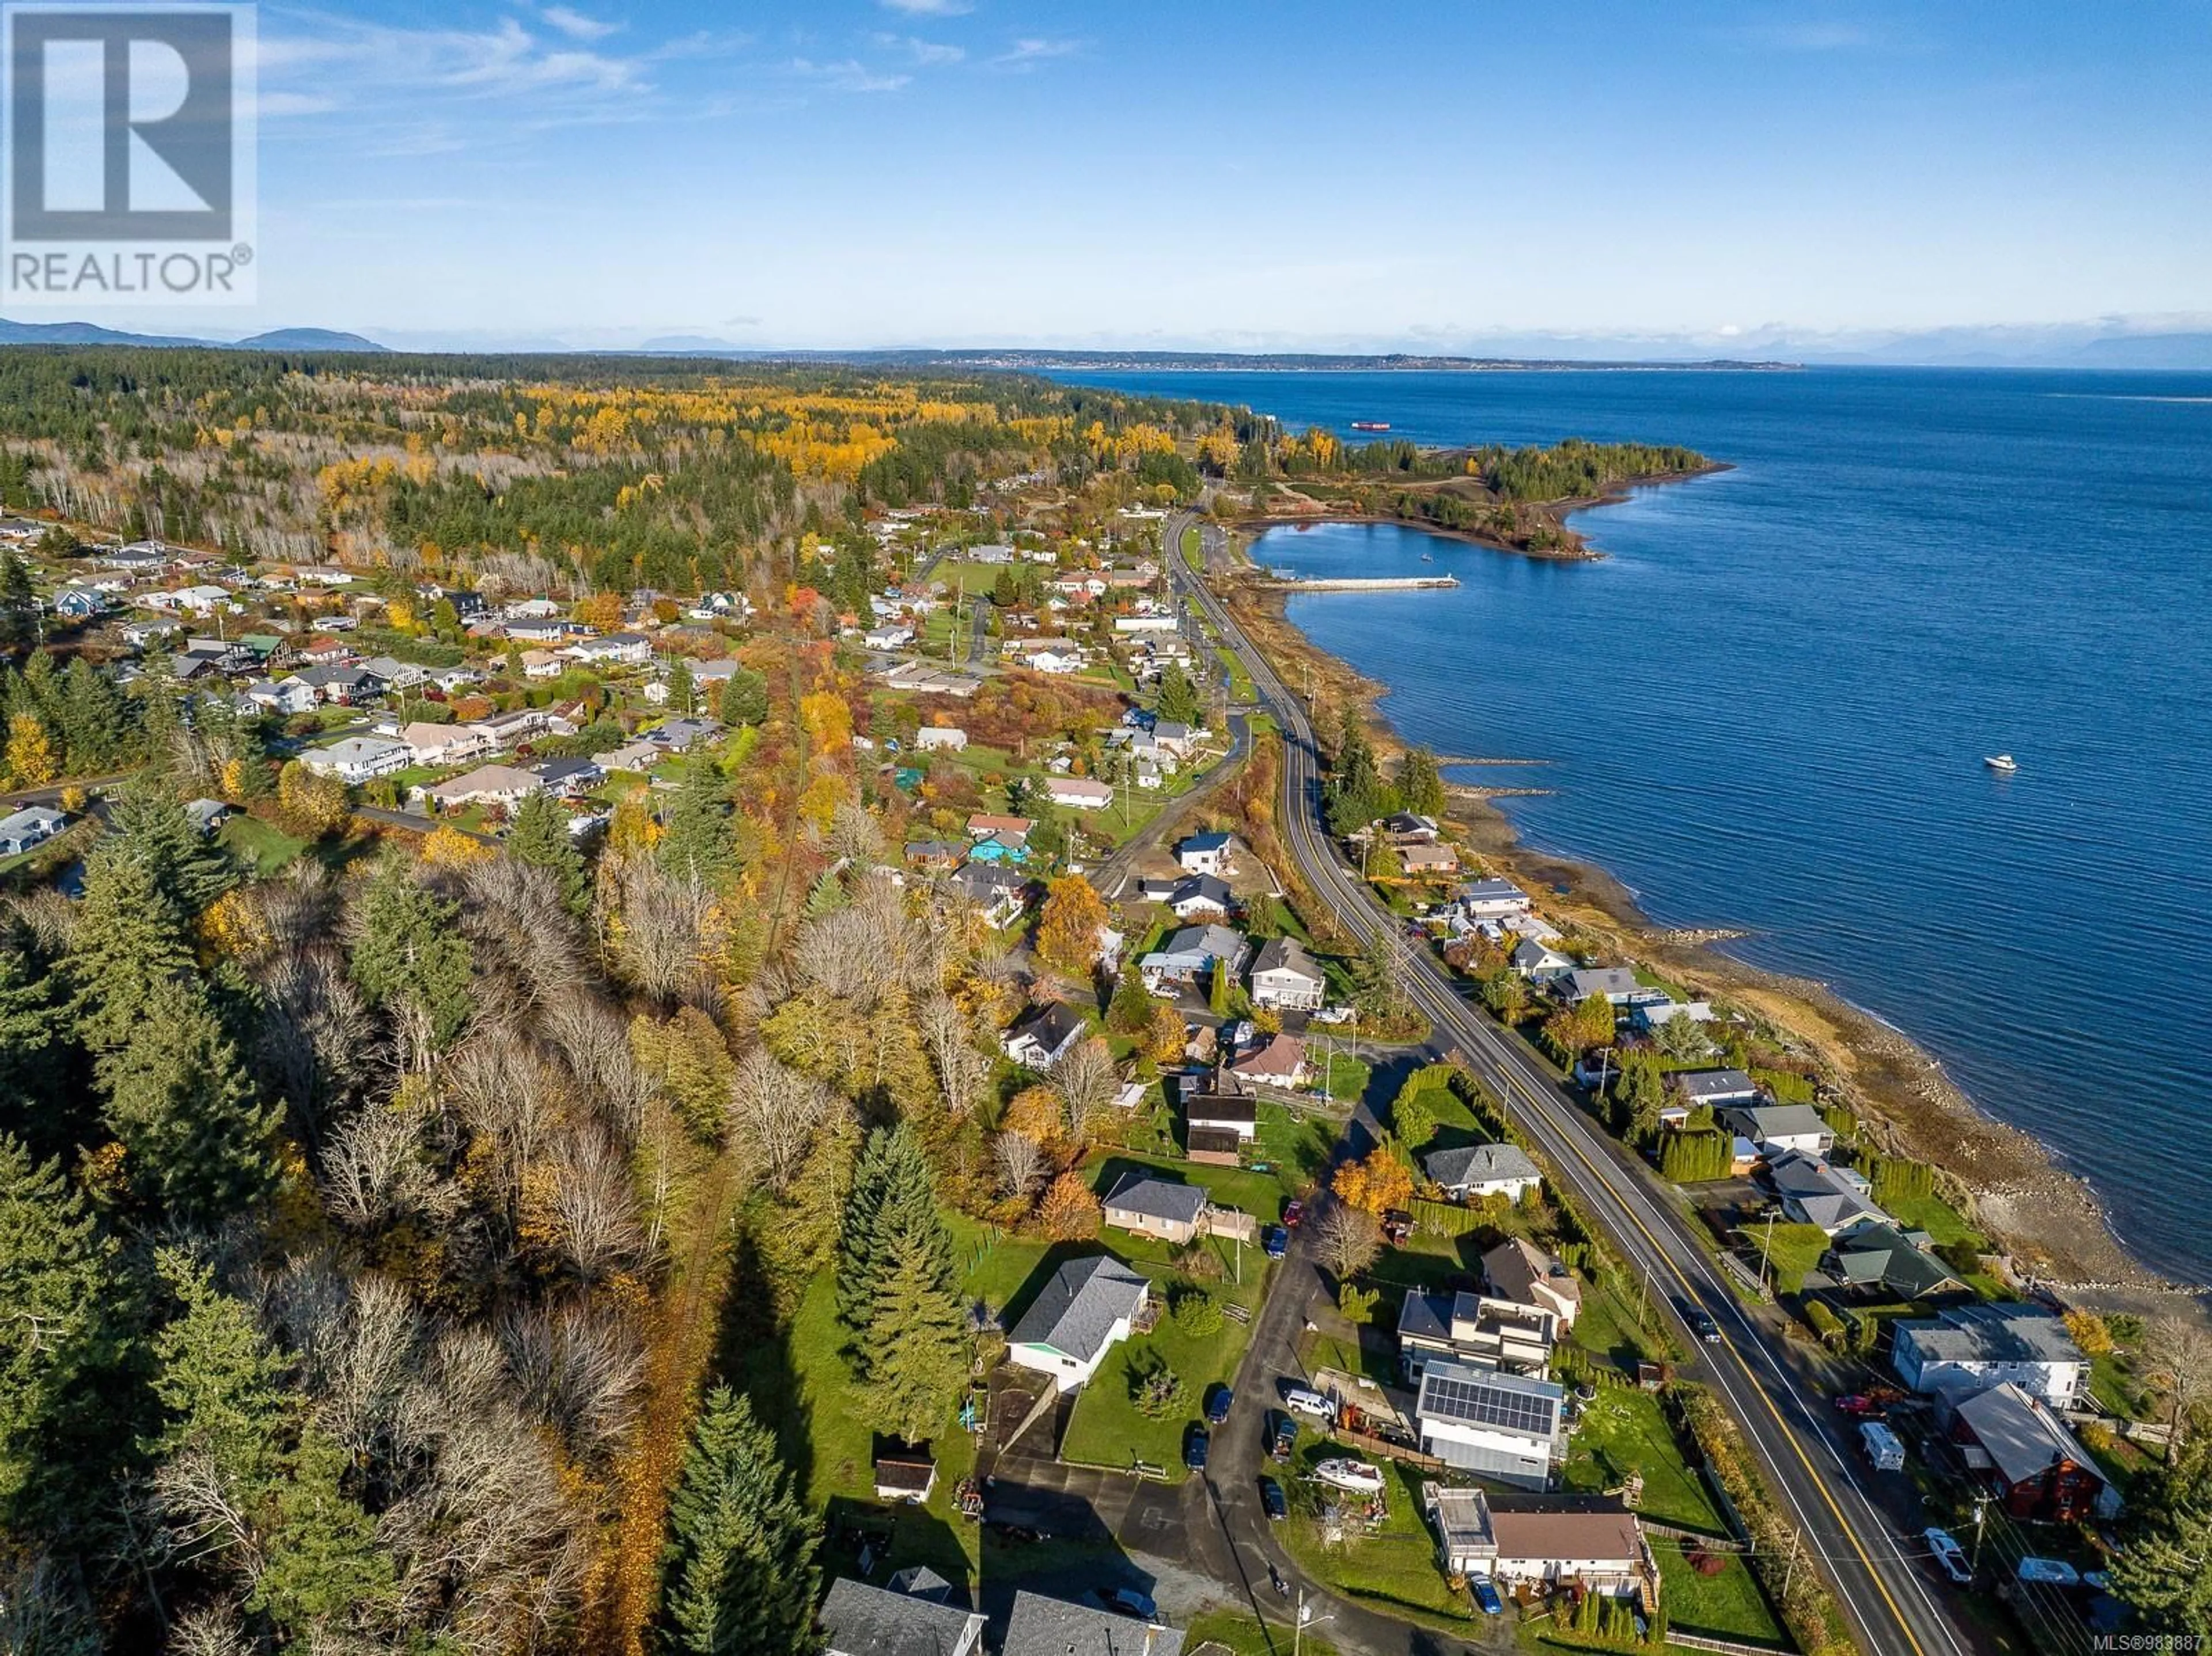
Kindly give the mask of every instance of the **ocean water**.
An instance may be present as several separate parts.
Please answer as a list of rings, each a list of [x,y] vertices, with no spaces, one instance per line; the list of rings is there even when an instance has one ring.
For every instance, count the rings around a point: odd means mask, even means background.
[[[1423,444],[1633,438],[1688,444],[1735,470],[1639,494],[1577,519],[1604,561],[1545,564],[1401,528],[1335,525],[1270,531],[1255,555],[1310,575],[1455,573],[1457,591],[1297,597],[1289,613],[1315,641],[1391,688],[1382,709],[1409,738],[1448,754],[1547,758],[1541,770],[1466,773],[1460,779],[1557,792],[1501,802],[1528,842],[1610,869],[1662,924],[1747,927],[1732,949],[1760,966],[1816,976],[1923,1043],[1984,1110],[2033,1132],[2097,1187],[2122,1238],[2154,1265],[2193,1281],[2212,1277],[2212,1091],[2202,1061],[2212,1009],[2212,375],[1836,369],[1798,373],[1312,373],[1066,375],[1164,394],[1244,403],[1297,425],[1378,418]],[[2007,779],[1981,763],[2003,751],[2021,764]]]

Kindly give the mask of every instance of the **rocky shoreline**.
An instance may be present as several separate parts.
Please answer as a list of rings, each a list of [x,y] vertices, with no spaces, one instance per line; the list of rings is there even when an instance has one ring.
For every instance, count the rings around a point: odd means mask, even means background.
[[[1697,992],[1741,1004],[1816,1054],[1875,1138],[1886,1148],[1931,1163],[1945,1173],[1972,1220],[2005,1254],[2015,1276],[2089,1309],[2145,1313],[2172,1310],[2178,1300],[2200,1298],[2204,1287],[2172,1282],[2128,1253],[2087,1181],[2063,1168],[2042,1142],[1983,1113],[1947,1075],[1939,1062],[1899,1030],[1838,996],[1825,982],[1768,971],[1732,956],[1717,946],[1742,933],[1660,928],[1641,912],[1626,887],[1603,869],[1539,852],[1522,843],[1509,820],[1474,789],[1453,788],[1448,813],[1471,848],[1524,887],[1543,891],[1551,914]],[[1284,594],[1231,586],[1223,593],[1241,622],[1293,682],[1311,682],[1318,705],[1360,707],[1379,753],[1392,756],[1405,744],[1375,706],[1385,688],[1314,644],[1286,618]]]

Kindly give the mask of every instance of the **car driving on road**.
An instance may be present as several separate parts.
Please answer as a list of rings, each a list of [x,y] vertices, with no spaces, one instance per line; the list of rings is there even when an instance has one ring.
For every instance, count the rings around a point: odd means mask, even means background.
[[[1694,1337],[1704,1343],[1717,1344],[1723,1337],[1717,1323],[1705,1309],[1686,1297],[1676,1296],[1675,1307]]]

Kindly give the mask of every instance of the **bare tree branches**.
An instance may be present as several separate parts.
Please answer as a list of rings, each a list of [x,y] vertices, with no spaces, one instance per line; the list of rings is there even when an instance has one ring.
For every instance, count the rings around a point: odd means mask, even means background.
[[[826,1087],[785,1065],[763,1046],[754,1046],[738,1060],[732,1089],[729,1109],[732,1140],[753,1162],[765,1182],[779,1195],[785,1193],[802,1166],[815,1131],[833,1104]]]
[[[1054,1065],[1048,1080],[1066,1109],[1069,1134],[1077,1143],[1086,1143],[1100,1114],[1110,1107],[1118,1088],[1109,1050],[1103,1039],[1094,1036],[1078,1043]]]
[[[1027,1201],[1042,1183],[1050,1165],[1041,1146],[1025,1133],[1010,1131],[999,1133],[993,1139],[993,1151],[1001,1191],[1007,1198]]]
[[[917,1010],[917,1023],[948,1112],[956,1117],[965,1117],[981,1101],[991,1078],[992,1062],[980,1049],[973,1021],[952,997],[940,991],[924,998]]]
[[[1340,1283],[1352,1279],[1370,1265],[1380,1252],[1382,1238],[1378,1222],[1371,1212],[1333,1197],[1328,1200],[1313,1228],[1316,1255]]]

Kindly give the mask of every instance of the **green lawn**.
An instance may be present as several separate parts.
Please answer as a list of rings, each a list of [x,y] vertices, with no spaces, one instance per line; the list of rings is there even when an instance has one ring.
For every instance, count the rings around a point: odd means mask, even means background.
[[[1830,1241],[1827,1234],[1816,1225],[1778,1222],[1771,1225],[1760,1222],[1746,1226],[1744,1234],[1755,1248],[1764,1253],[1773,1282],[1782,1293],[1796,1293],[1802,1289],[1804,1274],[1816,1268]]]
[[[1340,1131],[1339,1124],[1329,1118],[1292,1111],[1280,1105],[1262,1102],[1256,1110],[1258,1160],[1265,1164],[1285,1190],[1294,1195],[1317,1183],[1327,1167]]]
[[[1328,1096],[1340,1101],[1356,1101],[1364,1095],[1371,1077],[1371,1067],[1365,1060],[1348,1052],[1333,1052],[1326,1055],[1324,1064]]]
[[[266,876],[291,861],[306,849],[307,843],[258,818],[240,814],[232,816],[217,832],[217,842],[252,865],[257,874]]]
[[[1583,1278],[1582,1308],[1577,1318],[1571,1339],[1598,1363],[1610,1363],[1625,1374],[1632,1372],[1633,1362],[1654,1356],[1656,1342],[1638,1326],[1632,1308],[1611,1288],[1601,1289]]]
[[[1225,1647],[1234,1656],[1285,1656],[1288,1649],[1288,1612],[1281,1619],[1284,1625],[1265,1629],[1250,1613],[1238,1611],[1209,1610],[1193,1618],[1186,1629],[1185,1651],[1194,1651],[1210,1641]],[[1309,1630],[1299,1647],[1303,1656],[1336,1656],[1336,1648],[1320,1635]]]
[[[1575,1432],[1563,1482],[1569,1490],[1591,1492],[1619,1488],[1630,1471],[1640,1473],[1644,1480],[1639,1511],[1662,1522],[1723,1536],[1728,1532],[1698,1474],[1691,1468],[1655,1394],[1625,1386],[1605,1386],[1583,1412]]]
[[[1968,1241],[1979,1249],[1986,1242],[1951,1205],[1933,1193],[1926,1197],[1895,1202],[1890,1208],[1893,1216],[1908,1230],[1925,1230],[1938,1247]]]
[[[1653,1550],[1662,1576],[1662,1598],[1670,1626],[1684,1631],[1787,1647],[1787,1640],[1747,1564],[1739,1557],[1729,1556],[1723,1568],[1716,1575],[1701,1575],[1671,1537],[1653,1537]]]
[[[1292,1503],[1291,1518],[1280,1527],[1286,1547],[1309,1573],[1352,1599],[1379,1612],[1436,1625],[1462,1628],[1474,1619],[1468,1601],[1451,1592],[1438,1565],[1434,1537],[1427,1526],[1419,1501],[1420,1472],[1399,1463],[1385,1462],[1387,1517],[1376,1532],[1331,1545],[1325,1544],[1310,1503],[1321,1486],[1299,1479],[1285,1479]],[[1309,1437],[1301,1457],[1306,1464],[1342,1451],[1319,1437]]]

